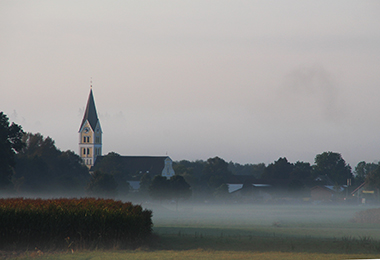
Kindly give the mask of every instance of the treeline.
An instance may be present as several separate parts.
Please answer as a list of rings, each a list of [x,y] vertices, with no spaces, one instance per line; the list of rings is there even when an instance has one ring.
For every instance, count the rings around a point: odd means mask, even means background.
[[[44,137],[40,134],[25,133],[20,126],[14,123],[10,124],[7,116],[2,112],[0,112],[0,193],[23,195],[28,194],[43,196],[44,195],[49,196],[56,195],[83,196],[90,179],[87,168],[83,163],[80,157],[71,151],[61,151],[55,145],[54,140],[49,137]]]
[[[62,194],[83,195],[90,178],[87,167],[82,163],[82,159],[72,151],[60,151],[55,145],[54,141],[49,137],[44,138],[40,133],[34,134],[28,133],[23,136],[22,140],[25,145],[16,156],[16,162],[12,179],[16,193],[27,193],[52,194]]]
[[[307,162],[298,161],[294,163],[289,162],[286,157],[281,157],[276,161],[267,165],[263,163],[255,164],[247,164],[243,165],[232,162],[228,163],[219,157],[211,158],[206,161],[199,160],[195,161],[189,161],[185,160],[174,162],[173,167],[176,173],[184,177],[187,182],[191,184],[194,195],[198,194],[202,195],[213,195],[213,197],[220,197],[227,194],[227,183],[232,183],[237,179],[233,176],[245,176],[237,180],[244,180],[250,183],[270,183],[279,188],[287,191],[291,193],[305,193],[305,191],[316,185],[342,186],[347,184],[351,186],[351,190],[365,181],[374,187],[380,188],[380,167],[379,163],[367,163],[363,161],[359,163],[354,170],[346,162],[340,153],[333,152],[329,151],[316,155],[314,165]]]
[[[129,181],[140,181],[139,193],[132,196],[147,197],[160,200],[178,197],[188,198],[190,193],[194,199],[201,198],[225,198],[228,194],[228,184],[243,180],[249,183],[259,180],[271,181],[277,185],[290,191],[301,191],[316,184],[315,180],[328,180],[330,185],[339,186],[349,183],[354,187],[365,181],[376,188],[380,188],[380,167],[378,163],[367,163],[362,161],[352,170],[351,166],[346,163],[341,154],[334,152],[324,152],[315,156],[314,164],[298,161],[294,163],[290,162],[284,156],[267,165],[263,163],[253,164],[240,164],[226,161],[218,157],[210,158],[205,161],[201,160],[193,161],[183,160],[172,163],[177,177],[172,180],[159,180],[160,176],[141,175],[129,172],[123,164],[118,163],[118,154],[112,152],[104,157],[103,163],[95,173],[91,175],[79,156],[71,151],[60,151],[50,137],[44,137],[40,134],[24,133],[21,127],[14,123],[10,124],[7,117],[1,111],[0,116],[0,192],[12,192],[20,195],[25,194],[54,196],[79,196],[120,197],[131,196]],[[176,186],[181,188],[176,190]]]

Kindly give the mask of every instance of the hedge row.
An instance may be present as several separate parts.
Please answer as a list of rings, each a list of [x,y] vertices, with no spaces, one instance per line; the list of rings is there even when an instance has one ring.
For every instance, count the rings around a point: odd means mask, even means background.
[[[125,203],[108,199],[82,198],[84,199],[34,199],[12,198],[10,199],[0,199],[0,245],[15,245],[30,246],[53,245],[57,247],[68,246],[85,248],[91,246],[109,246],[116,242],[126,244],[143,240],[151,234],[152,230],[152,212],[148,210],[143,210],[140,205],[133,205],[129,202]]]
[[[371,223],[380,224],[380,209],[378,208],[376,209],[369,209],[362,211],[356,213],[354,218],[353,221],[357,223]]]

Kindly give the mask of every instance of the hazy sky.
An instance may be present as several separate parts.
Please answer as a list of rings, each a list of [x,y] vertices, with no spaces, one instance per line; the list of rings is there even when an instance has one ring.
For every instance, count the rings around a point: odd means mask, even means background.
[[[302,161],[313,163],[316,155],[325,151],[339,152],[353,167],[361,160],[371,162],[380,160],[380,1],[351,0],[333,1],[222,1],[182,1],[95,1],[34,1],[0,0],[0,98],[1,110],[26,131],[52,137],[60,149],[78,151],[78,132],[92,81],[95,101],[103,130],[103,153],[114,151],[123,155],[169,155],[174,160],[196,160],[219,156],[228,161],[243,163],[270,163],[284,156],[291,162]]]

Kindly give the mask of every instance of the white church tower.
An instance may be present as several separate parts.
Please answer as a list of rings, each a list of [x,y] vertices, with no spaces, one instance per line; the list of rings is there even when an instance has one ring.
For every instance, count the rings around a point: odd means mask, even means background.
[[[90,169],[94,165],[96,158],[102,154],[102,132],[99,119],[98,119],[91,85],[90,93],[88,99],[86,108],[82,122],[80,126],[79,133],[79,154],[86,166]]]

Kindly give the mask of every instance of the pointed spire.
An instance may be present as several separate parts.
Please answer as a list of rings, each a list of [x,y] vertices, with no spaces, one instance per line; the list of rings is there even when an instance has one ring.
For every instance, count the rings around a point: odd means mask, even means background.
[[[91,86],[90,93],[88,99],[86,109],[84,115],[79,131],[81,130],[87,119],[93,131],[95,128],[98,122],[98,118],[95,105],[92,89],[92,84]]]

